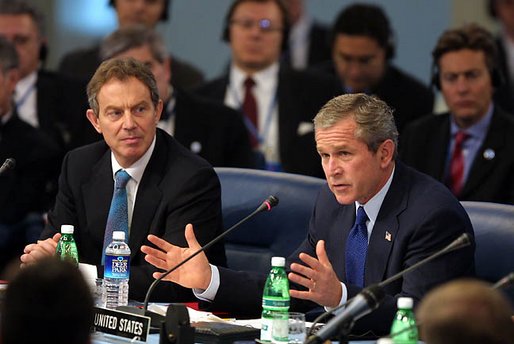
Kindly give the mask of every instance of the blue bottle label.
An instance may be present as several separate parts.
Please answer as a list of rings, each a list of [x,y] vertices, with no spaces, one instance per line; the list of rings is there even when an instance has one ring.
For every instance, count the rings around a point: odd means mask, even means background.
[[[120,255],[119,256],[113,255],[115,256],[106,255],[105,260],[104,278],[109,278],[128,279],[130,272],[130,256]]]

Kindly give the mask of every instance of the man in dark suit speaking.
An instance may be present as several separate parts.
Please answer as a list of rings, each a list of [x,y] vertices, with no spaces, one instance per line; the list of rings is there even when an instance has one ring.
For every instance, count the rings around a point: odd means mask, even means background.
[[[300,286],[291,288],[291,309],[305,311],[320,305],[327,307],[334,307],[353,297],[365,287],[379,282],[407,268],[448,244],[464,232],[473,237],[472,226],[465,211],[444,185],[396,161],[397,133],[391,109],[380,99],[362,94],[349,94],[334,98],[323,107],[314,119],[316,143],[328,184],[321,189],[310,222],[308,236],[298,249],[290,256],[290,281]],[[258,316],[261,309],[261,299],[265,277],[254,273],[236,272],[209,264],[205,255],[199,255],[184,267],[169,275],[167,279],[191,288],[198,297],[212,302],[212,308],[222,308],[237,315]],[[355,332],[372,331],[377,335],[388,332],[396,309],[396,299],[400,296],[409,296],[418,302],[428,290],[439,284],[459,276],[474,274],[474,244],[467,248],[452,252],[421,267],[385,287],[386,296],[379,308],[356,323]],[[152,235],[148,239],[159,248],[142,247],[148,262],[161,269],[167,269],[199,248],[191,225],[187,225],[186,234],[189,248],[180,248]],[[154,273],[155,279],[162,274]]]
[[[124,170],[130,177],[126,187],[126,212],[128,243],[132,249],[129,297],[142,300],[152,280],[153,267],[146,263],[138,248],[145,243],[146,236],[150,233],[161,236],[177,245],[185,245],[184,226],[194,221],[201,242],[205,243],[221,232],[221,206],[219,181],[213,169],[207,162],[193,154],[160,129],[156,129],[163,107],[152,71],[143,64],[132,59],[114,59],[103,63],[88,84],[88,96],[91,108],[87,112],[87,117],[97,131],[103,135],[105,141],[94,143],[68,153],[63,163],[56,203],[48,217],[48,223],[42,235],[43,240],[27,246],[21,260],[23,264],[31,263],[44,256],[55,254],[55,246],[61,234],[56,234],[62,224],[71,224],[75,226],[75,239],[77,243],[82,270],[102,271],[101,266],[102,249],[107,241],[112,240],[105,233],[109,226],[108,216],[114,187],[114,180],[120,170]],[[191,291],[169,284],[168,289],[157,292],[155,299],[181,301],[192,298]],[[225,260],[223,246],[218,244],[207,255],[224,266]]]

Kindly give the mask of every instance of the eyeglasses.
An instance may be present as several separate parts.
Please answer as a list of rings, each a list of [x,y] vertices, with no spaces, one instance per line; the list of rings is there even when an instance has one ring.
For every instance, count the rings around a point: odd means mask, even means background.
[[[261,32],[265,33],[269,33],[273,32],[282,31],[283,29],[282,27],[275,25],[268,19],[252,20],[254,19],[231,19],[230,24],[236,25],[245,30],[250,30],[257,26]]]

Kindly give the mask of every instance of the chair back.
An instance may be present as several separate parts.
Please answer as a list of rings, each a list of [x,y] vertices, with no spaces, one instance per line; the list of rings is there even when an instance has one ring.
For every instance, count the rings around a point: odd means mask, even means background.
[[[281,256],[288,257],[299,245],[306,238],[309,221],[319,189],[326,182],[322,179],[280,172],[235,168],[215,168],[221,183],[223,221],[226,230],[255,210],[268,196],[273,195],[279,199],[279,205],[268,213],[259,214],[236,229],[226,237],[225,244],[228,266],[234,270],[255,271],[269,273],[271,256]]]
[[[510,205],[485,202],[463,201],[462,204],[470,218],[474,229],[476,245],[475,258],[476,275],[480,279],[493,283],[495,283],[503,277],[514,271],[514,205]],[[508,293],[511,298],[514,294],[512,289]]]

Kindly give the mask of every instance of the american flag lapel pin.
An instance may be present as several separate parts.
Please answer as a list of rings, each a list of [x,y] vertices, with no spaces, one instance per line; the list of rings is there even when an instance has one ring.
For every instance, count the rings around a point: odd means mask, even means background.
[[[392,241],[392,234],[390,232],[386,231],[385,234],[385,240],[386,240],[390,242]]]

